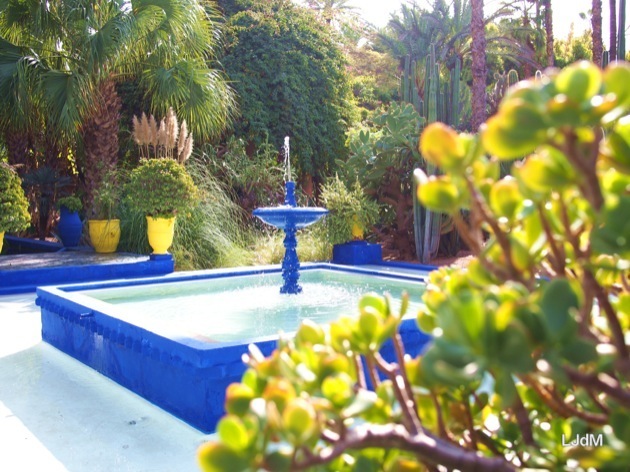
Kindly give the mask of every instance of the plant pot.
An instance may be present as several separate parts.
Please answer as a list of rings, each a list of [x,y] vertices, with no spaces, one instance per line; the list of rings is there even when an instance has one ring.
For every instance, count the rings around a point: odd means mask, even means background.
[[[92,245],[97,253],[112,253],[116,251],[120,238],[120,219],[112,219],[110,220],[89,220],[88,222],[89,234]]]
[[[83,225],[77,211],[69,211],[66,207],[62,206],[60,210],[60,217],[57,229],[60,238],[64,247],[74,247],[78,246],[82,235]]]
[[[371,244],[364,241],[353,241],[342,244],[333,245],[333,257],[332,261],[334,264],[353,265],[374,264],[378,264],[382,262],[382,248],[380,244]]]
[[[351,229],[351,233],[354,240],[363,240],[364,236],[364,232],[363,228],[360,224],[359,225],[358,218],[355,214],[353,217],[353,223]]]
[[[148,233],[148,241],[153,250],[153,254],[166,254],[172,244],[174,236],[174,231],[175,217],[167,218],[155,218],[147,215]]]

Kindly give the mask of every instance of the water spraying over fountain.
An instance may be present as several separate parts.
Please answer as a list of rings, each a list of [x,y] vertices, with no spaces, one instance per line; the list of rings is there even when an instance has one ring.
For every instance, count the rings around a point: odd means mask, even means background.
[[[284,205],[275,207],[265,207],[254,210],[253,214],[267,224],[283,230],[285,234],[284,242],[285,253],[282,263],[282,274],[284,282],[279,293],[296,294],[301,292],[302,288],[299,284],[299,272],[300,264],[296,250],[297,244],[296,231],[314,223],[328,213],[327,209],[316,207],[298,207],[295,198],[295,183],[291,179],[290,155],[289,136],[284,138],[285,178],[285,194]]]

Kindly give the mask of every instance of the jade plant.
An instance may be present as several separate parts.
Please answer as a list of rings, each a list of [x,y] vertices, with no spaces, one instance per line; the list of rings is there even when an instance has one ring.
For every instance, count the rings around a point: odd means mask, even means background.
[[[325,220],[324,225],[328,240],[332,244],[340,244],[350,241],[356,237],[356,233],[363,233],[379,220],[379,205],[366,195],[358,181],[350,189],[337,175],[322,187],[321,199],[324,206],[330,211]]]
[[[276,350],[266,359],[252,346],[246,360],[249,367],[240,382],[227,387],[225,417],[217,424],[218,439],[200,446],[198,457],[204,471],[280,470],[395,471],[451,470],[502,471],[522,470],[625,471],[630,461],[630,257],[630,65],[617,62],[603,70],[582,61],[539,81],[524,81],[509,90],[496,113],[476,135],[461,134],[438,122],[427,127],[420,140],[421,154],[441,169],[442,175],[430,177],[417,171],[418,197],[429,209],[450,214],[476,258],[467,269],[445,267],[431,273],[416,322],[433,339],[420,356],[406,356],[397,330],[407,302],[403,301],[400,314],[392,312],[388,297],[369,293],[360,300],[358,314],[321,327],[306,321],[292,338],[281,339]],[[392,340],[397,359],[385,361],[379,352],[384,340]],[[500,178],[500,163],[526,157],[513,165],[512,175]]]
[[[131,172],[126,188],[129,206],[141,213],[156,218],[170,218],[181,212],[188,211],[198,200],[199,192],[185,166],[170,158],[141,159],[141,164]]]
[[[0,232],[15,232],[27,229],[30,223],[30,215],[28,209],[28,203],[18,175],[10,166],[0,162]]]

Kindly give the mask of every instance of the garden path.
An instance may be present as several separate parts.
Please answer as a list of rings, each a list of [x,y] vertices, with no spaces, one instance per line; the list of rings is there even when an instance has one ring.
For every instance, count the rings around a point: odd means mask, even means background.
[[[34,304],[35,294],[0,296],[0,470],[11,472],[29,472],[34,470],[82,472],[198,472],[196,461],[196,448],[209,437],[42,341],[39,308]]]

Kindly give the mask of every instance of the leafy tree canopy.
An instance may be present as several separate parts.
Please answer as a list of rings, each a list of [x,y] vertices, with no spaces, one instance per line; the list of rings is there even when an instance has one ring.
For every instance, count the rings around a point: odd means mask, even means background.
[[[291,155],[301,172],[311,174],[318,180],[330,172],[334,159],[346,155],[345,130],[352,111],[350,89],[345,70],[345,60],[327,30],[311,13],[287,0],[275,0],[267,2],[240,0],[237,4],[248,8],[228,18],[226,26],[226,52],[222,62],[238,94],[242,116],[235,124],[235,134],[256,145],[268,140],[280,148],[285,136],[291,136]]]

